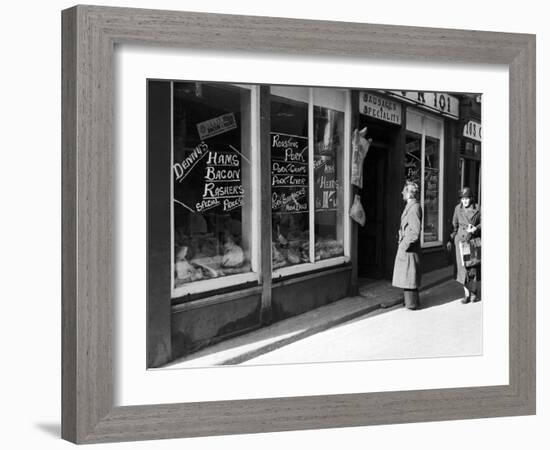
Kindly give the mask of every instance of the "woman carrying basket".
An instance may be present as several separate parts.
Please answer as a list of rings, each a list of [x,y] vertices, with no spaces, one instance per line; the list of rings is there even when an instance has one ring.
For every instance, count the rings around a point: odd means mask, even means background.
[[[464,297],[461,301],[464,303],[475,302],[481,300],[481,262],[465,268],[460,250],[460,242],[467,242],[481,235],[481,215],[479,207],[474,201],[470,187],[464,187],[460,192],[461,201],[455,208],[452,221],[453,231],[449,237],[454,241],[455,247],[457,271],[457,276],[456,280],[464,286]],[[451,240],[447,244],[448,251],[451,249]]]

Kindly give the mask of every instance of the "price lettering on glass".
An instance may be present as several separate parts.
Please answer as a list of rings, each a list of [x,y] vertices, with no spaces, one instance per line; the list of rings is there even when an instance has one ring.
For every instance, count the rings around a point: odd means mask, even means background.
[[[308,197],[307,193],[308,181],[308,167],[307,150],[308,138],[279,133],[271,133],[271,174],[272,196],[272,209],[275,211],[293,213],[306,212],[308,209]]]
[[[300,200],[307,199],[307,189],[304,188],[290,193],[282,192],[272,192],[272,209],[292,213],[299,212],[303,212],[308,210],[308,203],[301,203]]]
[[[282,163],[275,161],[272,164],[272,174],[282,174],[307,175],[307,165],[300,165],[292,163]]]
[[[176,203],[193,212],[202,212],[220,207],[225,211],[230,211],[243,205],[244,190],[241,184],[241,163],[240,152],[230,146],[230,152],[224,151],[215,151],[209,148],[207,144],[201,143],[188,156],[173,165],[175,186],[174,199]],[[188,177],[189,173],[198,170],[200,178],[195,175]],[[186,185],[180,187],[182,183]],[[199,182],[202,178],[203,183]],[[200,196],[197,200],[197,194]]]
[[[336,178],[334,161],[320,157],[315,160],[316,187],[315,198],[315,204],[316,210],[332,210],[337,208],[337,190],[339,186]]]
[[[272,174],[272,186],[283,187],[303,186],[307,186],[307,176],[284,175]]]
[[[244,191],[241,182],[241,176],[240,159],[238,154],[232,152],[230,153],[211,151],[208,156],[204,179],[205,181],[202,201],[196,205],[198,212],[202,206],[202,202],[211,202],[215,202],[213,207],[221,205],[224,211],[229,211],[243,205],[243,197]]]

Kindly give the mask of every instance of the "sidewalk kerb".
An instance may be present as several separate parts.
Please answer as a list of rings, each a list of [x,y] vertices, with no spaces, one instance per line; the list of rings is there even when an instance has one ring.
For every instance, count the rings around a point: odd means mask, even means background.
[[[229,358],[219,363],[219,365],[237,365],[260,356],[267,353],[293,343],[346,322],[350,321],[379,309],[393,309],[391,308],[380,308],[383,302],[379,302],[333,320],[330,320],[322,324],[303,331],[294,335],[272,342],[266,345],[243,353],[237,356]],[[420,288],[419,293],[436,286],[453,278],[450,276],[444,276]]]

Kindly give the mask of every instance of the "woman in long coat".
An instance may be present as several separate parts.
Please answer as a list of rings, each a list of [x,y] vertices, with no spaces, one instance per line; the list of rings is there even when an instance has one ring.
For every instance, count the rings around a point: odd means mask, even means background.
[[[404,300],[405,306],[409,309],[418,309],[420,306],[418,291],[421,281],[420,256],[421,248],[420,239],[420,235],[422,227],[422,210],[418,201],[419,191],[418,184],[407,181],[402,192],[403,198],[407,203],[401,216],[401,220],[398,238],[398,247],[394,267],[392,285],[404,289]]]
[[[456,280],[464,286],[464,297],[461,303],[467,303],[480,300],[480,292],[481,270],[480,264],[469,268],[463,267],[459,244],[462,240],[466,242],[475,237],[479,237],[481,233],[481,213],[479,207],[474,201],[470,187],[464,187],[460,192],[461,201],[455,208],[452,221],[453,229],[450,238],[454,240],[456,257],[457,272],[457,276]],[[450,248],[450,241],[447,247]]]

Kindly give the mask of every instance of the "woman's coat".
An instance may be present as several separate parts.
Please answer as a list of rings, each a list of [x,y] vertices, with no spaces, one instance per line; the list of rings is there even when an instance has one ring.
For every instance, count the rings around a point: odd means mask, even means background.
[[[404,289],[416,289],[420,287],[421,278],[420,263],[420,253],[421,249],[420,240],[420,236],[422,224],[422,210],[420,204],[415,200],[406,205],[401,217],[401,222],[399,231],[398,246],[394,267],[392,285]]]
[[[459,203],[455,208],[452,221],[453,231],[450,238],[454,239],[457,265],[457,281],[464,285],[467,282],[466,277],[467,273],[466,268],[462,265],[462,261],[459,248],[459,242],[464,241],[468,241],[473,237],[478,237],[481,233],[481,215],[478,206],[474,204],[467,208],[463,207],[462,203]],[[479,268],[474,267],[470,271],[473,277],[478,281],[480,280]],[[477,231],[473,235],[467,232],[468,225],[470,223],[477,227]]]

